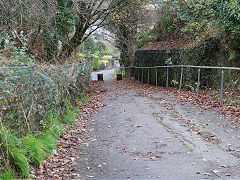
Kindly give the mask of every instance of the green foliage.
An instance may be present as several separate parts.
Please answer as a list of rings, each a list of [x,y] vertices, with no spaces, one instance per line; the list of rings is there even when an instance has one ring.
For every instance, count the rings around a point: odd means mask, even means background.
[[[152,32],[151,32],[148,30],[142,29],[139,33],[137,39],[137,48],[140,48],[152,41],[155,41],[156,39],[156,35]]]
[[[153,33],[154,34],[155,32],[156,36],[159,36],[160,34],[161,38],[162,39],[168,39],[173,38],[178,35],[181,35],[180,28],[181,30],[180,19],[175,16],[174,14],[170,14],[169,12],[164,12],[161,16],[160,20],[157,23],[154,28]]]
[[[180,27],[182,32],[188,34],[192,38],[200,40],[212,37],[215,37],[215,33],[216,33],[214,28],[215,22],[215,15],[213,10],[211,7],[210,1],[201,0],[189,1],[185,1],[181,0],[181,1],[174,0],[171,5],[169,14],[173,13],[176,17],[179,20],[174,22],[179,22],[178,24],[173,22],[173,24],[178,25],[176,26]]]
[[[77,115],[73,108],[72,109],[71,105],[67,104],[67,107],[65,112],[63,116],[63,122],[69,125],[74,125],[76,123],[76,119]]]
[[[82,94],[81,97],[81,99],[84,104],[88,104],[89,103],[88,98],[86,94]]]
[[[53,114],[50,114],[49,119],[49,125],[48,129],[46,129],[47,134],[50,133],[56,138],[59,138],[63,133],[66,129],[65,128],[61,122],[59,120],[58,116],[54,116]],[[44,139],[44,136],[43,137]]]
[[[112,56],[110,55],[106,55],[101,58],[104,60],[109,60],[107,61],[112,60]]]
[[[179,86],[179,82],[176,80],[172,80],[171,83],[173,86],[174,87],[178,87]]]
[[[73,14],[71,11],[71,1],[67,0],[57,0],[56,17],[55,17],[57,32],[57,36],[62,39],[64,39],[68,34],[74,30],[75,21],[77,20],[77,16],[73,15]]]
[[[6,180],[10,180],[17,179],[12,169],[10,168],[9,168],[1,175],[0,173],[0,179]]]
[[[21,65],[33,65],[34,57],[28,54],[27,51],[27,47],[26,47],[27,45],[25,44],[21,47],[20,48],[16,47],[14,43],[12,41],[11,46],[11,59],[12,63],[16,66],[16,64]]]
[[[95,70],[95,71],[99,69],[99,63],[100,59],[99,56],[93,55],[92,55],[94,59],[94,63],[93,70]]]
[[[57,138],[60,136],[55,136],[57,137],[53,136],[57,133],[53,132],[49,131],[51,130],[46,130],[43,135],[38,138],[39,142],[44,146],[42,147],[45,152],[49,153],[53,152],[51,151],[57,148],[56,139]]]
[[[89,38],[84,41],[84,51],[89,54],[93,54],[99,56],[101,56],[107,54],[112,54],[113,52],[113,50],[107,48],[104,42],[100,41],[95,42],[93,39]]]
[[[85,55],[81,53],[77,53],[77,54],[81,61],[82,60],[85,58]]]
[[[44,152],[44,147],[37,138],[31,135],[26,137],[23,140],[23,146],[26,151],[27,156],[33,164],[37,167],[38,167],[42,162],[46,156],[47,155],[45,151]]]
[[[9,146],[9,150],[8,155],[9,153],[9,158],[10,162],[14,165],[17,171],[20,172],[21,176],[24,178],[29,176],[29,166],[27,158],[26,158],[24,150],[16,147],[17,146]]]
[[[168,65],[173,65],[172,58],[171,56],[170,58],[168,58],[166,62],[164,63]]]
[[[189,90],[194,91],[195,90],[194,86],[190,85],[192,84],[186,84],[186,82],[183,86],[183,88]]]
[[[102,55],[106,52],[107,48],[105,44],[103,42],[99,41],[97,42],[96,43],[96,50],[99,51],[100,54]]]
[[[161,8],[164,9],[159,20],[155,28],[155,30],[161,38],[174,39],[174,37],[182,38],[182,37],[194,40],[194,45],[199,45],[199,42],[203,43],[208,41],[212,39],[218,39],[222,49],[229,52],[229,65],[239,66],[240,62],[239,60],[240,56],[239,49],[240,51],[240,23],[239,25],[240,17],[240,1],[232,0],[227,1],[219,0],[198,0],[194,1],[176,0],[171,1],[162,2]]]
[[[24,150],[16,146],[19,144],[19,140],[14,137],[10,131],[3,127],[1,127],[0,132],[0,139],[1,145],[0,143],[1,152],[4,153],[5,161],[5,166],[6,164],[9,168],[9,165],[13,166],[19,172],[20,172],[23,177],[28,177],[29,173],[29,167],[28,163]]]
[[[239,57],[240,59],[240,52],[239,54],[240,46],[240,23],[239,25],[240,17],[240,1],[233,0],[225,1],[212,0],[211,4],[213,9],[215,10],[215,14],[217,15],[218,19],[218,29],[220,32],[222,37],[221,37],[223,45],[223,46],[226,50],[231,52],[230,54],[229,61],[230,63],[231,61],[234,66],[239,66],[240,64]]]
[[[97,49],[96,50],[96,45],[95,41],[91,38],[89,38],[85,40],[84,43],[84,48],[85,52],[90,53],[94,53]]]

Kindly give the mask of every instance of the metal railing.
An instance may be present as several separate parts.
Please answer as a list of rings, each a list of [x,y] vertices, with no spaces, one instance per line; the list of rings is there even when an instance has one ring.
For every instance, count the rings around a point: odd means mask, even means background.
[[[166,87],[168,90],[169,84],[169,70],[172,68],[181,68],[180,79],[179,87],[179,91],[181,91],[183,83],[183,81],[184,69],[188,68],[192,68],[197,69],[197,86],[196,90],[197,92],[197,96],[199,96],[200,85],[201,81],[201,73],[202,69],[214,69],[221,70],[221,77],[220,92],[221,90],[220,97],[220,106],[224,105],[223,104],[224,84],[224,79],[225,71],[228,70],[240,71],[240,68],[234,67],[224,67],[206,66],[202,66],[184,65],[172,65],[168,66],[164,66],[144,67],[138,67],[136,66],[122,67],[119,69],[123,70],[127,75],[126,70],[129,69],[133,69],[134,75],[134,77],[138,77],[136,79],[139,81],[143,82],[144,76],[144,69],[146,69],[148,70],[147,77],[147,82],[149,85],[150,79],[150,69],[155,69],[155,76],[156,74],[155,81],[155,86],[158,86],[158,69],[162,68],[165,69],[166,69]],[[238,79],[240,83],[240,76]]]

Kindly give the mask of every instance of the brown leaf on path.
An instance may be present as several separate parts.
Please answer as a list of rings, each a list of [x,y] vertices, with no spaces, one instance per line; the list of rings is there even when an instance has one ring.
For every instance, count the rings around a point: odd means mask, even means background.
[[[154,157],[150,157],[151,160],[156,160],[158,158]]]
[[[203,175],[210,176],[212,175],[209,173],[203,173]]]
[[[220,172],[221,171],[216,170],[212,170],[212,172],[216,174]]]
[[[222,167],[227,168],[228,166],[224,164],[221,164],[220,167]]]
[[[140,158],[135,158],[137,157],[133,158],[131,159],[133,160],[138,160]]]

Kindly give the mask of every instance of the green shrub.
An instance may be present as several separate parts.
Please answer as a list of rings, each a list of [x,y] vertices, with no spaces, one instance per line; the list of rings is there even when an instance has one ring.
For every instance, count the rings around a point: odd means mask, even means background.
[[[112,60],[112,56],[110,55],[106,55],[101,58],[104,60],[109,60],[107,61]]]
[[[49,153],[53,152],[51,151],[57,148],[56,139],[56,138],[50,130],[47,130],[40,138],[39,136],[39,141],[43,146],[43,150],[48,153]]]
[[[45,131],[49,131],[55,138],[59,138],[63,133],[66,130],[63,124],[59,121],[58,116],[55,116],[55,117],[52,115],[50,115],[49,118],[49,128]]]
[[[67,105],[65,112],[63,116],[63,122],[66,124],[70,125],[74,125],[76,122],[76,118],[77,114],[76,113],[72,107],[68,102]]]
[[[13,170],[10,168],[9,168],[1,175],[0,173],[0,179],[7,180],[17,179],[15,175]]]
[[[26,151],[27,151],[27,155],[31,162],[37,167],[42,163],[47,154],[46,153],[44,150],[44,147],[37,138],[30,135],[30,136],[25,137],[23,141],[23,146]]]
[[[29,176],[29,166],[27,158],[26,158],[24,150],[16,147],[17,146],[10,146],[8,152],[9,159],[11,163],[16,168],[17,172],[19,172],[22,177],[25,178]]]
[[[1,144],[0,145],[1,152],[3,152],[6,159],[5,160],[9,162],[9,166],[10,165],[16,168],[16,169],[22,176],[23,177],[28,177],[29,173],[29,167],[27,159],[23,150],[17,147],[18,143],[19,145],[19,140],[14,137],[11,132],[3,127],[1,127],[0,132],[0,140]],[[4,165],[8,166],[8,164],[6,164]],[[6,175],[9,174],[8,172]]]
[[[81,53],[76,54],[79,56],[81,60],[85,58],[85,55]]]
[[[94,63],[93,70],[95,70],[95,71],[99,69],[99,59],[100,61],[99,56],[93,55],[94,59]]]
[[[88,104],[89,102],[86,94],[82,94],[81,96],[81,100],[82,100],[84,104]]]

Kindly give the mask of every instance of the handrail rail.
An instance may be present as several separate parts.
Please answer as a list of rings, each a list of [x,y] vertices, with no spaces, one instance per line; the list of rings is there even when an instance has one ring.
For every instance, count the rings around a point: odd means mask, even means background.
[[[145,67],[136,66],[120,67],[123,68],[137,68],[137,69],[141,68],[139,69],[143,68],[144,69],[149,68],[153,69],[151,68],[177,68],[175,67],[184,68],[193,68],[208,69],[219,69],[234,70],[240,70],[240,68],[236,67],[225,67],[209,66],[202,66],[186,65],[172,65],[170,66],[161,66]]]

